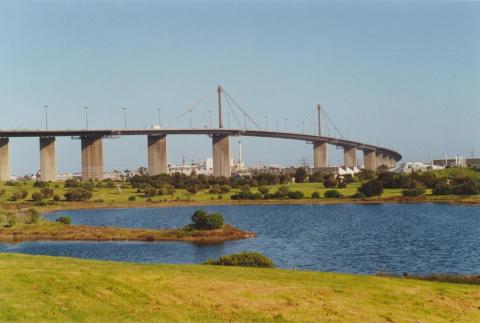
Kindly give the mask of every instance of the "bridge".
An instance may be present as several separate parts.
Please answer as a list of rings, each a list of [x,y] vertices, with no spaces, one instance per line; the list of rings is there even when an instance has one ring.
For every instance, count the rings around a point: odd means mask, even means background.
[[[213,154],[213,176],[231,176],[230,137],[235,136],[274,138],[299,141],[311,143],[313,147],[313,167],[318,169],[329,166],[328,159],[328,145],[333,145],[344,149],[344,166],[353,167],[357,165],[357,150],[363,151],[365,169],[373,170],[382,165],[393,167],[402,157],[399,153],[388,148],[345,139],[321,135],[320,122],[320,107],[318,107],[318,134],[310,134],[274,131],[231,128],[224,128],[222,121],[222,107],[221,94],[223,89],[218,86],[218,102],[219,124],[218,128],[191,128],[113,129],[74,129],[52,130],[44,129],[0,130],[0,181],[10,180],[9,142],[10,138],[21,137],[38,137],[40,149],[40,178],[44,181],[55,181],[57,173],[56,168],[56,137],[68,137],[81,139],[82,176],[84,180],[95,179],[102,179],[104,171],[103,160],[103,139],[108,138],[114,138],[124,136],[145,136],[147,140],[148,170],[149,175],[157,175],[168,172],[167,153],[167,136],[176,135],[205,135],[211,137]]]

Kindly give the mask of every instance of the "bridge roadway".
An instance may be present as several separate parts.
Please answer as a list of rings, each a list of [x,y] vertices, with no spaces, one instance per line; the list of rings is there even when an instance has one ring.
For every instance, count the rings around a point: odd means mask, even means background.
[[[0,130],[0,180],[8,180],[10,176],[9,143],[9,138],[18,137],[38,137],[40,141],[40,176],[42,180],[51,181],[56,181],[56,156],[55,137],[69,137],[81,139],[82,153],[82,176],[86,179],[101,179],[103,175],[103,138],[134,135],[143,135],[148,137],[148,169],[150,174],[155,175],[168,172],[166,135],[207,135],[212,138],[213,154],[213,172],[215,176],[231,176],[229,137],[234,136],[262,137],[305,141],[313,144],[314,168],[328,167],[328,144],[344,148],[344,166],[352,167],[357,165],[356,151],[361,149],[364,153],[364,168],[373,170],[382,164],[392,168],[402,157],[399,153],[387,148],[344,139],[307,134],[258,130],[230,129],[193,128],[183,129],[171,128],[153,129],[79,129],[45,130],[32,129],[16,130]]]

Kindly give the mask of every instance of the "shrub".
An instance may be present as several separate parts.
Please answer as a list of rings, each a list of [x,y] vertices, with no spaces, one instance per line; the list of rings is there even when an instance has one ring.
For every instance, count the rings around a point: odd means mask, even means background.
[[[34,182],[32,186],[35,188],[44,188],[49,186],[48,182],[38,180]]]
[[[276,198],[284,198],[288,196],[289,188],[286,186],[280,186],[277,191],[277,192],[274,193],[273,197]]]
[[[78,179],[72,178],[74,179],[67,179],[64,184],[64,187],[67,188],[74,188],[81,187],[82,185],[82,184]]]
[[[338,188],[346,188],[347,187],[347,183],[344,181],[338,183]]]
[[[155,188],[151,187],[148,187],[144,189],[144,195],[146,198],[153,197],[157,195],[157,190]]]
[[[129,196],[128,201],[136,201],[137,197],[136,199],[136,196]]]
[[[311,198],[314,199],[319,199],[320,197],[320,193],[317,191],[316,191],[312,193]]]
[[[5,189],[0,189],[0,196],[6,195],[5,194]]]
[[[383,193],[383,184],[381,181],[375,180],[370,180],[370,181],[363,183],[359,189],[357,190],[360,192],[366,197],[379,196]]]
[[[53,199],[55,202],[59,202],[61,199],[61,197],[57,194],[56,193],[53,197]]]
[[[452,188],[452,186],[447,182],[443,180],[438,182],[433,186],[432,193],[434,195],[449,195],[453,193]]]
[[[463,178],[461,179],[457,179],[454,183],[453,188],[452,190],[454,194],[459,195],[475,195],[480,194],[480,183],[477,181],[473,179],[469,178]]]
[[[43,199],[44,198],[42,193],[38,192],[34,192],[33,194],[32,192],[32,200],[37,202]]]
[[[327,198],[339,198],[343,196],[339,191],[335,190],[328,190],[324,193],[324,197]]]
[[[323,179],[323,184],[325,188],[332,188],[337,187],[338,183],[338,182],[333,174],[327,174],[329,175],[325,175]]]
[[[356,192],[356,193],[352,195],[352,198],[360,199],[361,198],[365,198],[365,195],[361,192]]]
[[[205,264],[210,265],[233,266],[248,267],[275,268],[274,264],[272,260],[266,256],[259,253],[253,252],[243,252],[241,253],[222,256],[216,260],[209,259]]]
[[[24,199],[28,196],[28,191],[24,189],[20,189],[22,190],[15,191],[12,196],[13,200],[17,200]]]
[[[48,187],[45,187],[41,189],[40,192],[43,196],[44,200],[45,199],[51,198],[54,194],[54,190]]]
[[[7,226],[11,227],[11,226],[15,225],[17,220],[15,214],[13,213],[8,213],[7,216]]]
[[[208,193],[211,194],[219,194],[221,192],[221,188],[219,184],[214,184],[216,185],[211,186]]]
[[[304,197],[304,193],[300,191],[289,191],[287,195],[289,199],[303,199]]]
[[[294,176],[296,184],[297,183],[304,183],[307,179],[307,173],[305,169],[306,168],[301,167],[296,170]]]
[[[220,193],[224,194],[230,192],[231,190],[231,186],[227,185],[222,185],[220,188]]]
[[[92,198],[92,194],[90,191],[83,189],[79,188],[75,188],[65,193],[64,196],[65,197],[67,201],[84,201],[88,200]]]
[[[38,210],[34,208],[31,208],[26,211],[27,220],[26,221],[27,224],[34,224],[38,223],[40,218],[40,214]]]
[[[207,230],[211,230],[218,229],[222,227],[224,223],[224,219],[222,215],[218,213],[214,213],[210,214],[203,210],[198,210],[193,213],[191,218],[195,228],[200,229]]]
[[[416,182],[415,187],[408,189],[406,189],[402,191],[402,195],[405,197],[414,197],[421,196],[425,194],[426,190],[423,184],[417,183]]]
[[[259,192],[264,195],[268,194],[269,190],[269,187],[265,186],[259,186],[258,189]]]
[[[56,222],[69,225],[70,223],[71,225],[71,218],[68,216],[62,216],[58,218],[57,217]]]

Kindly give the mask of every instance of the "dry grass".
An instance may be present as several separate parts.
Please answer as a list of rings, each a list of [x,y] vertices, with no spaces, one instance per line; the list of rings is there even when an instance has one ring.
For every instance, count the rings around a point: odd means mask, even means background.
[[[39,256],[0,254],[0,321],[41,322],[112,322],[145,321],[151,322],[172,321],[270,321],[335,322],[339,321],[360,322],[444,322],[451,321],[480,322],[480,290],[477,286],[430,282],[396,278],[267,269],[243,268],[195,265],[149,265],[103,262]]]

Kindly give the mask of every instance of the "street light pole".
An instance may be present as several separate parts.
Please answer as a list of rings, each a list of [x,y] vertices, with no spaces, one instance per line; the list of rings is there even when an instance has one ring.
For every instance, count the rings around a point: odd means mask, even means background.
[[[128,108],[124,107],[121,109],[123,110],[124,124],[124,128],[127,129],[127,109]]]
[[[268,131],[268,116],[265,116],[265,130]]]
[[[45,128],[48,129],[48,105],[44,105],[43,107],[45,110]]]
[[[190,109],[188,110],[189,114],[189,123],[191,129],[192,127],[192,116],[191,112],[192,114],[192,109]]]
[[[161,126],[161,109],[159,108],[157,109],[158,113],[158,124],[160,128]]]
[[[209,115],[209,127],[211,130],[212,126],[212,111],[210,110],[208,111]]]
[[[84,107],[85,113],[85,121],[86,129],[88,129],[89,128],[88,123],[88,106],[86,106]]]
[[[284,119],[285,123],[285,132],[288,132],[287,123],[287,118]]]

